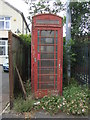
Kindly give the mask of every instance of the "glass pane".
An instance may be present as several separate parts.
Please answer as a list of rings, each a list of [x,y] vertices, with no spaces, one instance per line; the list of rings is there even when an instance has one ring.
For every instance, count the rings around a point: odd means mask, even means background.
[[[4,29],[4,21],[0,21],[0,29]]]
[[[50,31],[45,30],[47,31],[41,31],[41,37],[54,37],[54,31],[50,30]]]
[[[54,74],[54,68],[41,68],[40,71],[41,69],[41,74]]]
[[[10,17],[5,17],[5,20],[10,20]]]
[[[52,75],[43,76],[45,75],[41,76],[41,82],[45,82],[50,83],[52,82],[53,84],[54,80],[54,76]]]
[[[0,20],[4,20],[4,17],[0,17]]]
[[[41,24],[59,24],[59,21],[57,20],[36,20],[36,23]]]
[[[54,84],[51,83],[47,84],[43,83],[45,84],[41,84],[41,89],[53,89],[54,88]]]
[[[0,41],[0,45],[5,45],[5,41]]]
[[[6,24],[5,28],[6,26],[6,29],[8,29],[10,28],[10,22],[6,22],[5,26]]]
[[[53,53],[52,52],[54,53],[54,46],[41,46],[40,49],[41,47],[41,52]]]
[[[38,68],[40,71],[41,72],[37,74],[54,74],[54,68]],[[56,72],[55,74],[57,74],[57,68],[55,68]]]
[[[41,44],[54,44],[54,38],[41,38]]]
[[[5,47],[0,47],[0,55],[5,55]]]
[[[50,66],[54,66],[54,61],[52,60],[41,60],[41,66],[44,67],[45,66],[46,67]]]
[[[41,53],[41,59],[54,59],[54,54],[47,54],[43,53],[45,54]]]

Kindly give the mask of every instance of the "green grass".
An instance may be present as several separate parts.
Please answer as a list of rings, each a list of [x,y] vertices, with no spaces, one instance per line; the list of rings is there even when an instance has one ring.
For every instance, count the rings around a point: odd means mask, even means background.
[[[18,112],[22,112],[20,113],[24,112],[28,112],[32,110],[34,102],[35,101],[31,99],[27,99],[26,101],[23,99],[19,97],[18,98],[14,100],[14,110]]]

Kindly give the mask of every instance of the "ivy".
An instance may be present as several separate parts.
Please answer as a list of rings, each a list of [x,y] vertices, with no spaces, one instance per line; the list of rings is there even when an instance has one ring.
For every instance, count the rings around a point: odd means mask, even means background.
[[[31,45],[31,34],[27,35],[26,33],[26,35],[22,34],[18,36],[26,43],[24,44]]]

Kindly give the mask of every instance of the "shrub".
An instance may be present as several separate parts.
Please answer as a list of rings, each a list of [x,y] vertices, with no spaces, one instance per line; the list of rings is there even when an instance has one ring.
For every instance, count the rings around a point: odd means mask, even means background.
[[[55,114],[60,111],[66,112],[67,114],[80,115],[87,115],[88,113],[88,103],[90,94],[89,96],[88,91],[88,89],[84,86],[83,85],[83,89],[75,83],[76,84],[72,84],[67,87],[64,88],[63,92],[63,96],[44,96],[40,101],[40,105],[38,105],[38,107],[43,109],[47,111],[51,114]]]
[[[21,98],[18,98],[14,100],[14,107],[15,111],[23,113],[21,112],[28,112],[32,110],[34,102],[35,101],[31,99],[27,99],[26,101]]]
[[[31,45],[31,34],[27,35],[26,33],[26,35],[22,34],[18,36],[28,45]]]
[[[58,96],[46,96],[42,98],[40,102],[40,104],[41,108],[47,111],[51,114],[53,114],[57,113],[60,109],[61,106],[60,106],[62,102],[62,98],[60,96],[56,97]]]
[[[81,115],[82,114],[83,115],[87,115],[88,113],[88,103],[89,99],[88,90],[85,86],[83,89],[79,86],[77,84],[73,85],[75,84],[72,85],[72,84],[69,86],[64,88],[63,94],[66,100],[67,101],[65,106],[64,111],[68,113],[66,114],[72,114],[76,115],[74,114]]]

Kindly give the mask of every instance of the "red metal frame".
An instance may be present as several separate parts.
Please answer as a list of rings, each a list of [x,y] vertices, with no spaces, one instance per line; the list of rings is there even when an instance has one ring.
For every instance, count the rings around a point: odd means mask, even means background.
[[[32,28],[32,34],[31,51],[31,76],[32,90],[35,94],[35,97],[39,97],[39,98],[50,93],[51,94],[53,90],[53,93],[62,95],[62,87],[63,71],[63,33],[62,18],[56,15],[50,14],[39,14],[41,15],[37,15],[33,17]],[[50,30],[54,31],[54,44],[41,44],[41,31],[44,30],[50,31]],[[42,52],[41,51],[41,45],[44,46],[54,46],[54,52],[49,53],[52,54],[54,54],[54,59],[45,59],[41,59],[41,53],[43,53],[45,56],[45,53],[48,54],[47,52]],[[44,76],[50,76],[48,77],[54,76],[54,80],[53,87],[54,85],[53,89],[51,88],[47,89],[43,89],[41,88],[42,84],[47,84],[47,85],[51,83],[53,83],[48,80],[47,80],[43,82],[41,81],[41,77]],[[42,24],[35,22],[38,20],[46,20],[50,21],[51,19],[51,22],[56,20],[60,22],[57,24],[48,24],[40,23]],[[41,74],[41,68],[54,69],[54,74]],[[45,61],[44,60],[48,62],[50,60],[50,61],[54,61],[54,66],[47,66],[49,67],[43,66],[42,68],[41,61]],[[56,45],[57,47],[57,67],[56,64]],[[56,42],[56,30],[57,32],[57,45]],[[57,74],[56,73],[56,66],[57,68]],[[39,32],[39,38],[38,35],[38,30]],[[39,46],[38,43],[38,38],[39,40]],[[38,50],[38,45],[39,47],[39,53]],[[38,61],[39,63],[39,68],[38,67]],[[57,81],[57,87],[56,84],[55,86],[56,82]],[[56,75],[57,76],[57,80],[56,80],[56,79]],[[39,74],[38,72],[38,68],[39,70]],[[39,88],[38,86],[39,83]]]

